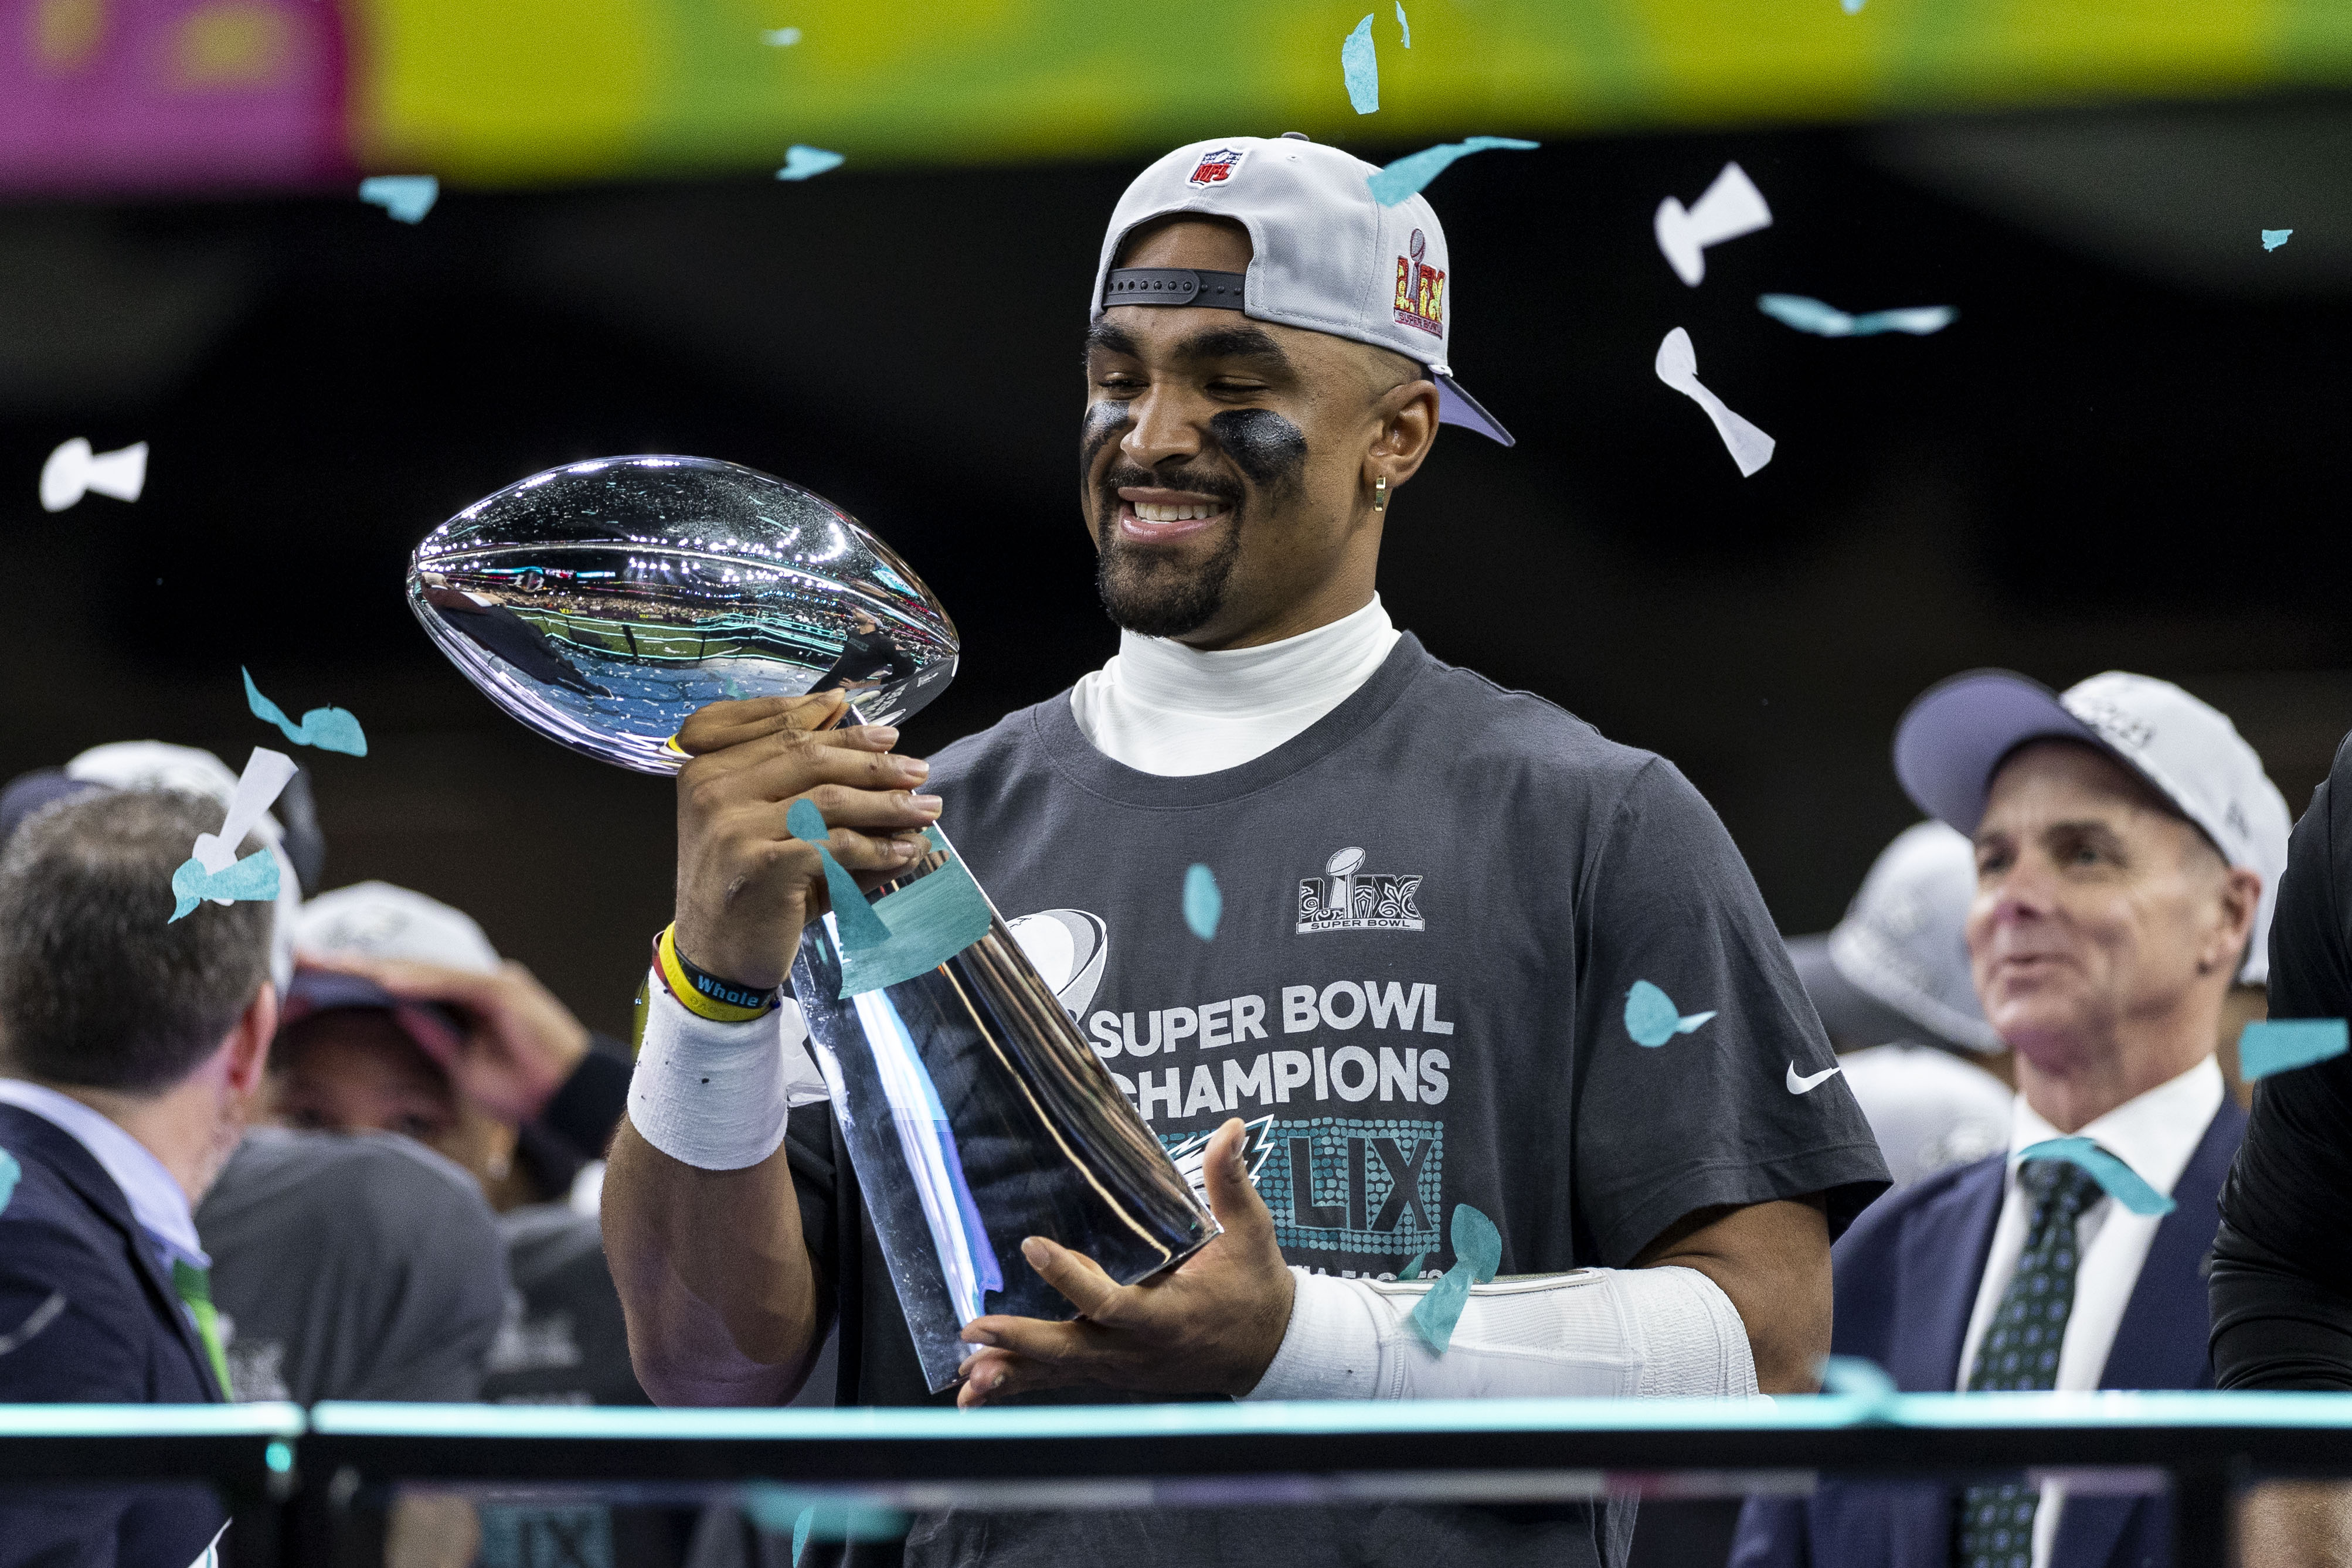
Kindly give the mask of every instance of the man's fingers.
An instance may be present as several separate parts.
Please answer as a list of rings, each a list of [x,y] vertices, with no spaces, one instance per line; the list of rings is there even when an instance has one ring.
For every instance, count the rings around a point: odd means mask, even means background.
[[[960,1408],[973,1408],[1024,1393],[1087,1382],[1085,1376],[1052,1364],[1041,1363],[999,1350],[985,1350],[966,1360],[960,1370],[963,1379],[956,1400]]]
[[[1117,1321],[1118,1302],[1128,1288],[1119,1286],[1091,1258],[1040,1237],[1030,1237],[1022,1245],[1024,1256],[1039,1276],[1072,1302],[1081,1315],[1100,1324]]]
[[[849,704],[838,692],[815,695],[767,697],[714,703],[692,713],[675,738],[677,748],[691,756],[699,756],[774,734],[791,732],[805,733],[831,728]]]
[[[1248,1175],[1246,1161],[1246,1127],[1238,1118],[1228,1120],[1215,1131],[1203,1153],[1204,1183],[1214,1217],[1229,1234],[1254,1241],[1262,1236],[1271,1241],[1273,1222],[1268,1209]]]

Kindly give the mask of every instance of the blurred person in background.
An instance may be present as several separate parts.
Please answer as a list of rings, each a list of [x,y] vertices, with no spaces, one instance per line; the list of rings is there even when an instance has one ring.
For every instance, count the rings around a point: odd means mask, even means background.
[[[1840,1056],[1838,1066],[1872,1126],[1897,1188],[1953,1166],[1973,1162],[2000,1150],[2008,1141],[2012,1095],[2005,1045],[1981,1014],[1971,978],[1965,927],[1977,881],[1974,848],[1966,837],[1942,822],[1928,821],[1906,829],[1879,854],[1840,924],[1829,933],[1790,939],[1790,956]]]
[[[269,971],[273,909],[262,904],[205,904],[173,921],[171,879],[200,834],[218,831],[223,812],[213,801],[175,792],[100,790],[31,812],[0,851],[0,1402],[207,1403],[227,1398],[227,1375],[208,1287],[211,1264],[191,1215],[241,1136],[249,1098],[261,1082],[278,1009]],[[211,1561],[226,1517],[208,1488],[151,1488],[16,1496],[0,1504],[0,1563],[164,1565]]]
[[[2010,672],[1980,671],[1941,683],[1911,706],[1895,737],[1895,771],[1916,805],[1974,840],[1978,886],[1965,927],[1976,991],[1987,1019],[2014,1052],[2018,1085],[2007,1155],[1932,1176],[1866,1212],[1835,1249],[1834,1353],[1874,1361],[1908,1392],[2210,1388],[2204,1260],[2215,1239],[2218,1193],[2245,1123],[2213,1058],[2221,1011],[2231,985],[2264,977],[2273,893],[2286,858],[2287,810],[2255,754],[2223,715],[2169,683],[2111,671],[2058,695]],[[1805,1563],[1819,1568],[1943,1568],[2028,1560],[2032,1568],[2140,1568],[2168,1557],[2167,1509],[2160,1499],[2067,1495],[2059,1482],[1971,1485],[1825,1483],[1810,1500],[1751,1500],[1743,1511],[1735,1568]],[[2033,1149],[2063,1137],[2096,1153],[2086,1164]]]
[[[501,959],[478,924],[460,911],[413,891],[373,881],[324,894],[303,907],[297,940],[302,961],[289,991],[272,1076],[275,1115],[293,1129],[398,1134],[441,1154],[470,1174],[497,1214],[514,1294],[479,1396],[495,1401],[646,1404],[629,1366],[621,1307],[604,1259],[596,1216],[597,1157],[611,1131],[581,1085],[604,1074],[626,1084],[626,1048],[595,1037],[522,967]]]

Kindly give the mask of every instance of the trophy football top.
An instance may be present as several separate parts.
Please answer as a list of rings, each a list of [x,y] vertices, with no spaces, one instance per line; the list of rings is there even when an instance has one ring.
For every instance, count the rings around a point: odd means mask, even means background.
[[[959,636],[944,608],[905,562],[845,513],[814,493],[745,466],[692,456],[641,455],[589,460],[547,470],[492,494],[436,528],[415,549],[408,575],[407,601],[437,646],[499,706],[539,733],[590,756],[642,772],[673,772],[684,759],[666,744],[693,711],[714,701],[840,689],[867,723],[900,723],[946,689],[958,664]]]

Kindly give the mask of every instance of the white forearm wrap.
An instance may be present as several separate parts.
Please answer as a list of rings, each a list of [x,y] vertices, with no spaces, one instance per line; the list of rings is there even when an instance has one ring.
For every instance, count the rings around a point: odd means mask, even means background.
[[[700,1018],[678,1003],[656,976],[651,981],[645,1032],[629,1093],[628,1119],[646,1143],[686,1164],[709,1170],[732,1170],[759,1164],[773,1153],[784,1136],[788,1108],[828,1098],[825,1083],[804,1047],[808,1033],[801,1012],[790,998],[761,1019],[743,1023],[719,1023]]]
[[[1759,1392],[1744,1322],[1728,1297],[1703,1273],[1684,1267],[1582,1270],[1475,1286],[1444,1356],[1433,1356],[1405,1319],[1433,1281],[1385,1281],[1316,1275],[1294,1267],[1295,1302],[1285,1340],[1251,1399],[1449,1398],[1539,1396],[1754,1396]]]

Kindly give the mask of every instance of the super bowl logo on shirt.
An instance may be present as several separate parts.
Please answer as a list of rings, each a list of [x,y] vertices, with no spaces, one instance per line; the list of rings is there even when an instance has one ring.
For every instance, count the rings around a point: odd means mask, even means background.
[[[1442,336],[1445,272],[1424,264],[1426,239],[1423,231],[1415,229],[1410,238],[1410,256],[1400,256],[1396,262],[1396,285],[1393,313],[1395,320]]]
[[[1198,186],[1210,186],[1226,182],[1237,170],[1245,156],[1246,149],[1219,149],[1205,152],[1189,178],[1189,183]]]
[[[1414,902],[1423,876],[1417,873],[1367,873],[1361,870],[1366,852],[1350,845],[1329,857],[1324,876],[1300,879],[1297,934],[1345,930],[1424,930],[1424,922]]]

